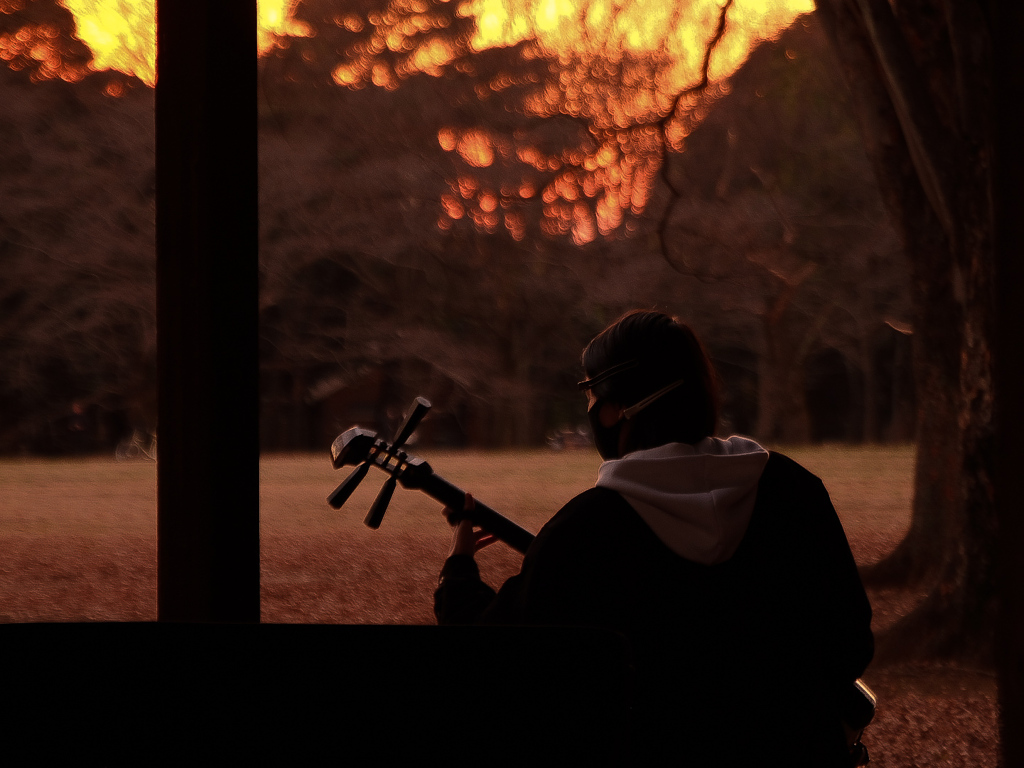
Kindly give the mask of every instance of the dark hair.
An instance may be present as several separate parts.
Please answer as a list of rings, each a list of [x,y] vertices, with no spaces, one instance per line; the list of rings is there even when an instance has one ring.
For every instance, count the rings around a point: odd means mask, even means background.
[[[587,379],[601,376],[615,365],[623,368],[595,384],[591,389],[597,397],[624,407],[632,406],[661,389],[681,379],[683,383],[656,400],[633,417],[627,450],[650,448],[672,442],[696,443],[714,434],[717,428],[719,399],[716,374],[709,358],[693,331],[685,324],[663,313],[637,310],[626,314],[595,337],[582,352],[582,363]]]

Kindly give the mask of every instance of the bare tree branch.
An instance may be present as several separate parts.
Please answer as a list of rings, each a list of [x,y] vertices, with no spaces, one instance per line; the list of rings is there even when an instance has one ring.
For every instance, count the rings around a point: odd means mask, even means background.
[[[675,202],[681,197],[681,193],[673,184],[669,170],[669,144],[667,136],[668,126],[676,117],[683,99],[705,90],[709,83],[709,75],[711,56],[726,32],[728,11],[732,6],[734,0],[727,0],[720,9],[717,23],[714,33],[705,46],[700,79],[693,85],[677,93],[673,99],[671,108],[657,123],[662,149],[662,158],[660,174],[670,193],[670,199],[663,213],[657,229],[660,250],[666,262],[677,271],[682,271],[669,255],[666,234]]]

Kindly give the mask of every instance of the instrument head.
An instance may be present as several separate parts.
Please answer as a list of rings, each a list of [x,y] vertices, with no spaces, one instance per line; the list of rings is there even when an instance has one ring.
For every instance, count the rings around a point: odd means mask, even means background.
[[[331,449],[332,462],[335,469],[341,468],[342,466],[359,464],[367,458],[377,439],[376,433],[370,430],[354,427],[346,431],[337,437],[333,443]]]

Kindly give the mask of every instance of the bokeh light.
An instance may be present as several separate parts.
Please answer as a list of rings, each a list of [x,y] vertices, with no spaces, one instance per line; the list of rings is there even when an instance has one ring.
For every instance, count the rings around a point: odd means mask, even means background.
[[[417,74],[443,76],[452,66],[464,73],[474,52],[524,43],[523,55],[554,63],[551,77],[542,82],[503,72],[477,86],[481,101],[515,86],[529,85],[517,108],[526,114],[544,118],[561,114],[585,120],[591,133],[583,145],[553,153],[481,126],[442,129],[438,144],[471,169],[513,171],[516,163],[532,167],[543,177],[503,186],[476,180],[471,190],[464,174],[450,182],[451,193],[440,201],[442,227],[464,219],[486,233],[504,227],[518,239],[525,235],[523,204],[540,196],[543,203],[542,231],[585,243],[620,230],[648,204],[665,148],[679,151],[714,99],[728,91],[726,79],[743,63],[753,46],[782,32],[799,14],[813,11],[813,0],[733,0],[728,6],[728,23],[708,62],[704,59],[726,0],[592,0],[467,0],[457,7],[446,0],[391,0],[384,8],[362,13],[350,9],[333,17],[333,23],[354,37],[350,49],[339,52],[332,79],[341,87],[397,89],[403,80]],[[152,86],[155,82],[155,3],[126,0],[59,0],[75,17],[77,37],[93,52],[88,68],[118,70]],[[82,79],[88,70],[63,60],[53,42],[60,32],[48,26],[25,27],[0,37],[0,56],[12,66],[33,66],[33,78]],[[264,56],[287,38],[309,36],[313,32],[295,17],[299,0],[260,0],[257,52]],[[471,34],[452,34],[452,25],[472,17]],[[18,0],[5,0],[0,12],[17,12]],[[704,78],[706,64],[707,86],[689,91]],[[106,93],[120,95],[117,82]]]

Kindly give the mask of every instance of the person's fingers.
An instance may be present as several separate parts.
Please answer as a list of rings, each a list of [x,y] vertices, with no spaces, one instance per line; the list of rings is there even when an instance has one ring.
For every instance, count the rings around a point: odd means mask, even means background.
[[[442,516],[453,526],[457,525],[461,521],[457,519],[453,520],[452,517],[454,510],[448,506],[442,508]],[[475,507],[475,501],[470,493],[466,493],[463,508],[463,512],[471,512]]]
[[[452,519],[453,510],[449,507],[445,507],[442,512],[453,527],[453,537],[450,555],[457,554],[467,554],[471,555],[499,540],[491,533],[481,529],[475,529],[474,523],[469,519],[468,515],[457,520]],[[470,493],[466,493],[463,512],[469,514],[475,507],[475,501]]]
[[[494,543],[499,540],[494,535],[484,531],[480,531],[477,536],[475,546],[476,552]]]
[[[457,554],[464,554],[473,555],[476,550],[476,535],[473,530],[473,525],[471,521],[463,519],[456,524],[453,528],[452,544],[449,556]]]
[[[492,544],[498,540],[494,535],[484,530],[481,530],[475,533],[474,544],[474,551],[478,551],[483,548]],[[475,507],[475,500],[470,493],[466,493],[465,498],[464,511],[471,512]]]

